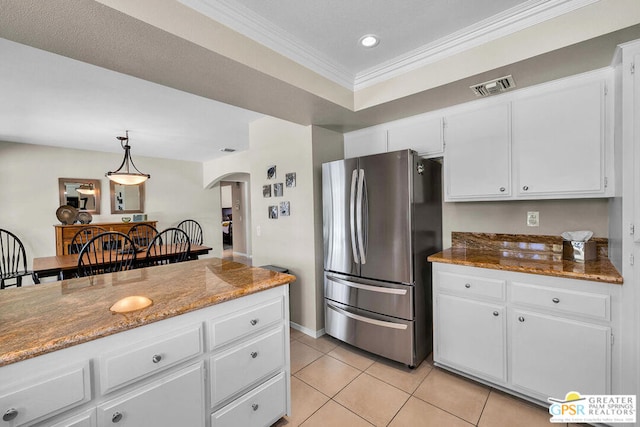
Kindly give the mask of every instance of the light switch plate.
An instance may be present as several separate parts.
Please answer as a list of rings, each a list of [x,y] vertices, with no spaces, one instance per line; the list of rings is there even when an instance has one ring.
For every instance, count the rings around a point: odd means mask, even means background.
[[[534,227],[538,227],[539,225],[539,212],[537,211],[531,211],[527,212],[527,226]]]

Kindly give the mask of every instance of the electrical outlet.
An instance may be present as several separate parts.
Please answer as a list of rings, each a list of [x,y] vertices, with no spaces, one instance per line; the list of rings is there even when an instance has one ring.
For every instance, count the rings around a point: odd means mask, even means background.
[[[531,211],[527,212],[527,226],[532,227],[538,227],[539,225],[539,212],[537,211]]]

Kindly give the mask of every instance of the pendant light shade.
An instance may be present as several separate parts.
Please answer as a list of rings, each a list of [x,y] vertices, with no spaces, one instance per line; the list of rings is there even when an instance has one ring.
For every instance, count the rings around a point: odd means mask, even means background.
[[[122,147],[125,151],[124,159],[119,167],[116,171],[106,173],[105,176],[116,183],[124,185],[136,185],[141,183],[150,178],[150,174],[145,174],[139,171],[133,162],[130,153],[130,148],[128,134],[128,129],[125,137],[116,137],[120,142]],[[130,171],[132,167],[135,172]]]

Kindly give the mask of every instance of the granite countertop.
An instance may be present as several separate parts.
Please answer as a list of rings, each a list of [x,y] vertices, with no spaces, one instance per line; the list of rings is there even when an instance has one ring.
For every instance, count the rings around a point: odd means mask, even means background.
[[[216,258],[207,258],[199,260],[81,278],[18,288],[11,288],[0,291],[0,366],[6,365],[96,339],[271,288],[289,283],[295,280],[294,276]],[[141,310],[120,314],[112,313],[109,308],[120,299],[131,296],[146,296],[153,301],[152,305]]]
[[[598,256],[595,260],[583,262],[568,261],[562,258],[562,238],[558,236],[547,236],[452,232],[452,247],[443,251],[428,257],[428,261],[433,262],[456,264],[485,268],[544,275],[617,284],[623,284],[622,277],[607,257],[607,239],[596,239]]]

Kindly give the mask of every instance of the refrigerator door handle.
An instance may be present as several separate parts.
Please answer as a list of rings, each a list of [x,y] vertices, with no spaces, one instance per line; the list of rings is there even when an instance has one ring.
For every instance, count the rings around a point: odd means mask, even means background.
[[[357,195],[356,208],[356,212],[357,232],[358,230],[357,237],[358,247],[360,255],[360,260],[361,264],[366,264],[366,259],[364,239],[364,233],[365,233],[363,221],[363,202],[365,195],[364,193],[365,189],[365,174],[364,169],[360,169],[359,171]]]
[[[349,318],[371,324],[379,326],[384,327],[403,330],[407,329],[407,325],[403,324],[379,320],[366,317],[351,313],[340,308],[334,305],[330,301],[326,301],[327,307]]]
[[[326,278],[331,281],[350,287],[373,292],[400,295],[407,295],[407,289],[399,289],[377,286],[368,285],[345,280],[332,276],[328,275],[327,274]]]
[[[351,185],[350,200],[350,215],[349,213],[350,221],[351,245],[353,253],[354,263],[360,263],[359,259],[356,244],[356,227],[355,218],[356,214],[355,210],[356,210],[355,204],[358,170],[354,169],[352,173]]]

